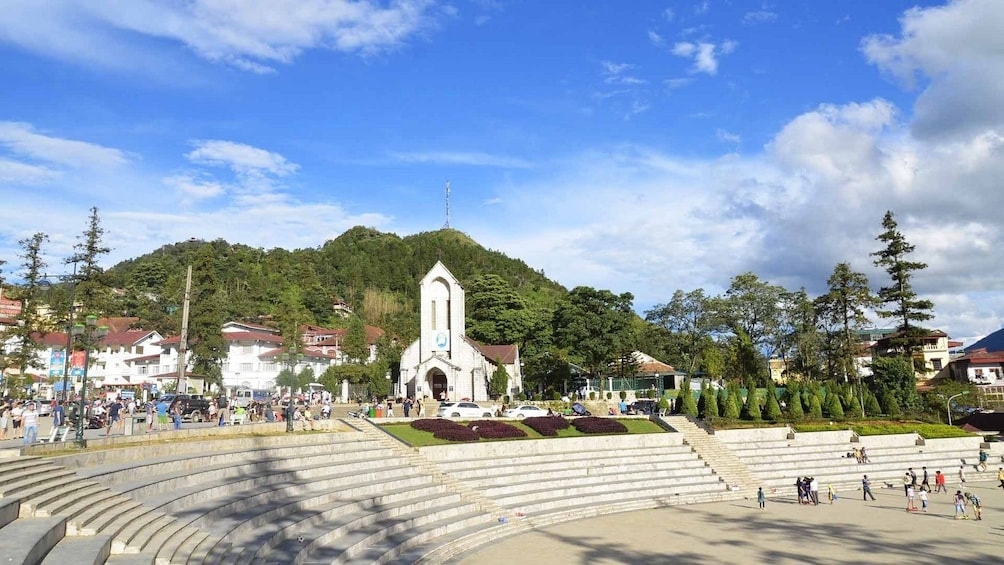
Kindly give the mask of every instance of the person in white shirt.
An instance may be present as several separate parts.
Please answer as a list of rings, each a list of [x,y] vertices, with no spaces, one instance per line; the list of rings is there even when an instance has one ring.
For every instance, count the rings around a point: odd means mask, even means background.
[[[34,404],[30,403],[22,413],[22,425],[24,430],[23,441],[24,445],[29,445],[37,441],[38,414],[35,410]]]

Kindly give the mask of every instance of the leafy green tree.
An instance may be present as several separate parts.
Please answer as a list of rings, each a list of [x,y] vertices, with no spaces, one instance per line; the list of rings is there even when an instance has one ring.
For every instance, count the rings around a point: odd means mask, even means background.
[[[901,412],[898,399],[892,390],[886,390],[881,393],[881,405],[883,413],[889,416],[899,416]]]
[[[492,375],[489,385],[489,393],[491,397],[497,399],[508,392],[509,375],[505,367],[500,358],[495,359],[496,368]]]
[[[466,292],[466,325],[467,333],[470,337],[483,343],[494,344],[518,344],[522,349],[541,324],[541,318],[513,288],[511,284],[501,276],[489,273],[475,277]]]
[[[723,412],[723,417],[730,419],[738,419],[740,416],[740,407],[742,403],[741,397],[737,388],[730,387],[727,393],[725,404],[725,408]]]
[[[781,320],[781,330],[776,337],[778,341],[775,353],[784,360],[788,372],[802,375],[813,380],[821,374],[821,356],[823,345],[819,330],[819,325],[814,307],[805,290],[801,288],[798,292],[787,293],[782,297]]]
[[[200,246],[194,257],[190,308],[188,342],[192,371],[196,374],[204,376],[207,384],[221,384],[221,366],[227,355],[228,349],[221,331],[222,326],[225,322],[224,297],[220,287],[219,272],[219,259],[211,243]]]
[[[755,350],[762,351],[768,357],[775,353],[782,324],[782,315],[781,304],[787,292],[783,287],[770,284],[761,280],[755,273],[747,272],[733,278],[721,306],[721,316],[725,327],[732,331],[736,336],[740,336],[740,330],[748,337]]]
[[[705,388],[707,399],[705,403],[705,409],[702,414],[702,418],[709,419],[717,418],[720,414],[719,405],[715,391],[709,386]]]
[[[351,363],[365,363],[369,360],[370,348],[367,339],[363,320],[357,316],[353,316],[350,322],[340,348]]]
[[[876,311],[882,319],[893,319],[897,321],[900,335],[891,340],[892,344],[901,348],[905,357],[921,346],[923,337],[927,335],[928,331],[914,324],[931,319],[934,306],[930,300],[920,299],[912,288],[911,280],[915,272],[928,268],[926,263],[906,259],[914,251],[915,246],[909,243],[899,230],[892,211],[886,211],[882,224],[885,231],[875,238],[884,244],[884,248],[871,254],[876,258],[873,264],[886,270],[891,279],[891,285],[880,289],[878,295],[880,302],[888,307]]]
[[[573,289],[555,311],[553,324],[556,345],[568,350],[571,358],[580,361],[594,377],[601,375],[604,368],[617,359],[619,354],[630,347],[633,296],[629,293],[616,295],[609,291],[580,286]]]
[[[691,375],[696,369],[703,353],[711,342],[711,337],[720,322],[714,300],[706,296],[702,288],[685,293],[681,290],[676,290],[668,304],[659,304],[645,312],[646,319],[680,338],[680,353],[684,364],[684,370]]]
[[[736,336],[733,340],[733,356],[736,375],[740,383],[748,387],[755,387],[766,382],[769,377],[767,373],[765,360],[763,356],[757,349],[755,345],[742,328],[735,329]]]
[[[918,410],[921,406],[916,390],[916,380],[913,365],[910,359],[900,357],[894,358],[880,357],[873,359],[871,366],[873,374],[870,385],[874,394],[881,400],[883,410],[887,410],[885,393],[889,392],[896,401],[898,407],[913,410]]]

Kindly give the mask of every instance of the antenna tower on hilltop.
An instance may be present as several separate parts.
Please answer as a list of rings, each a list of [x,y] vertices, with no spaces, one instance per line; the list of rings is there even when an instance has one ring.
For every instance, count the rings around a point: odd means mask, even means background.
[[[450,229],[450,195],[451,189],[449,180],[447,180],[445,184],[445,204],[446,220],[443,229]]]

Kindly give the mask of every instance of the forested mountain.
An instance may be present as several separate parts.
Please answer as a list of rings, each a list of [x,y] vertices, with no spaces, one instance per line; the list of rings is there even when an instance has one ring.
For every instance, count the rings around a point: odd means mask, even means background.
[[[279,318],[291,309],[301,311],[305,321],[331,327],[346,323],[332,310],[335,302],[345,302],[364,320],[408,341],[417,336],[419,281],[437,260],[441,260],[467,288],[480,275],[493,274],[502,278],[529,305],[550,310],[567,291],[521,261],[483,247],[458,230],[446,229],[403,237],[363,227],[355,227],[315,249],[288,250],[280,248],[267,250],[221,240],[209,242],[194,240],[167,245],[151,253],[117,264],[104,273],[106,285],[127,290],[120,303],[108,309],[143,318],[164,331],[175,332],[179,322],[175,307],[182,302],[186,266],[208,256],[227,319],[254,321]]]

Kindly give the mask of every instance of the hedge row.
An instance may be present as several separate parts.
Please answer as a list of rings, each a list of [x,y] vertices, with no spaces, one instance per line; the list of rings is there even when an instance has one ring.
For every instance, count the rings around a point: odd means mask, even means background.
[[[586,434],[626,433],[628,430],[624,424],[617,420],[608,418],[592,417],[584,417],[573,420],[571,424],[579,431]]]
[[[422,431],[431,432],[435,438],[450,441],[466,442],[473,441],[478,441],[480,437],[478,433],[467,427],[450,420],[440,419],[419,419],[410,423],[412,428]]]
[[[539,417],[528,417],[521,422],[543,436],[548,436],[552,437],[558,435],[558,430],[568,429],[569,425],[568,421],[560,416],[543,416]]]
[[[528,434],[523,430],[502,421],[486,420],[471,421],[467,426],[474,431],[482,438],[491,439],[526,438]]]

